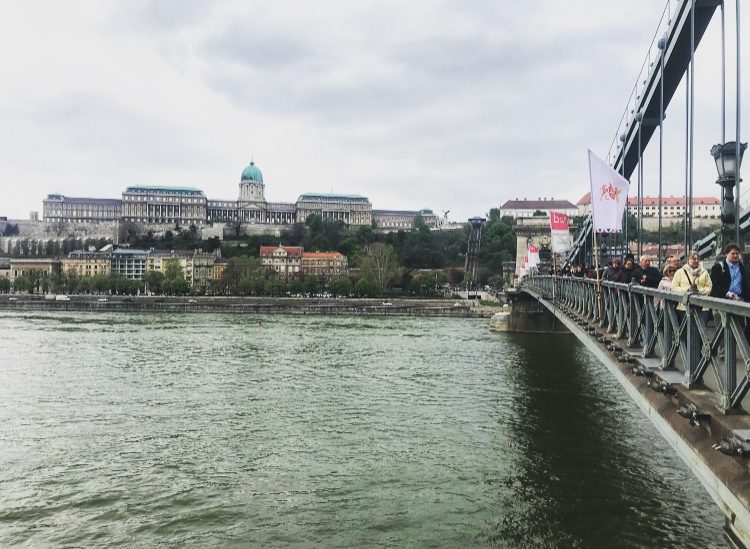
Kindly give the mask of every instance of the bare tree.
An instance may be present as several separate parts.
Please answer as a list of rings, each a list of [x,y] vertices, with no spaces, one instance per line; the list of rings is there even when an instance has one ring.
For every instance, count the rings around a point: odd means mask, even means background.
[[[400,275],[401,269],[394,248],[390,245],[379,242],[368,247],[361,261],[361,270],[364,277],[374,282],[381,294],[381,296]]]

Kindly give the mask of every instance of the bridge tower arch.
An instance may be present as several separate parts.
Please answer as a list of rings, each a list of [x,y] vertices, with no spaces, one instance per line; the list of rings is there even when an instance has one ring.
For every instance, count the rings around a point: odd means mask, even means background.
[[[529,244],[532,243],[540,250],[540,264],[547,267],[551,264],[551,232],[549,218],[548,216],[537,216],[539,217],[521,218],[517,219],[514,231],[516,235],[517,245],[515,268],[515,275],[517,276],[527,254]]]

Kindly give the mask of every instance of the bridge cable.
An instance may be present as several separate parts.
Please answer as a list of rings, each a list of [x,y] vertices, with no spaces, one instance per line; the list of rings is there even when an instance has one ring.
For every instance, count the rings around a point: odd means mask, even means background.
[[[741,58],[740,45],[740,0],[736,0],[736,78],[736,128],[735,151],[735,164],[736,168],[735,173],[736,198],[735,209],[736,239],[735,243],[741,246],[740,241],[740,184],[741,180],[739,176],[740,168],[740,126],[741,122],[740,118],[741,110],[741,66],[740,62]]]

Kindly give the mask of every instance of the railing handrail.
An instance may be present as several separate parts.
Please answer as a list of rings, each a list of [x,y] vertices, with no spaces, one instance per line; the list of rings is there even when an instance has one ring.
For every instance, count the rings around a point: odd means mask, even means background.
[[[653,356],[659,358],[662,369],[681,370],[688,388],[699,386],[713,390],[718,396],[717,406],[725,412],[739,406],[750,390],[750,346],[747,335],[750,324],[750,303],[703,295],[697,292],[681,292],[647,287],[633,283],[627,284],[579,277],[542,275],[525,278],[521,283],[520,289],[553,304],[555,314],[571,315],[598,325],[599,330],[611,334],[612,340],[624,340],[621,347],[634,349],[639,347],[643,358]],[[712,311],[713,315],[706,314],[706,310]],[[703,378],[710,371],[711,377]]]

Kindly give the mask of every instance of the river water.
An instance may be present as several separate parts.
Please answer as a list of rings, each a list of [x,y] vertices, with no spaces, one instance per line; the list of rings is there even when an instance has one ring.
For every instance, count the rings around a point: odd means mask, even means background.
[[[595,358],[573,336],[490,334],[486,320],[395,317],[391,318],[174,314],[1,313],[0,318],[0,546],[65,547],[243,546],[258,547],[482,547],[722,547],[720,512],[685,466]]]

